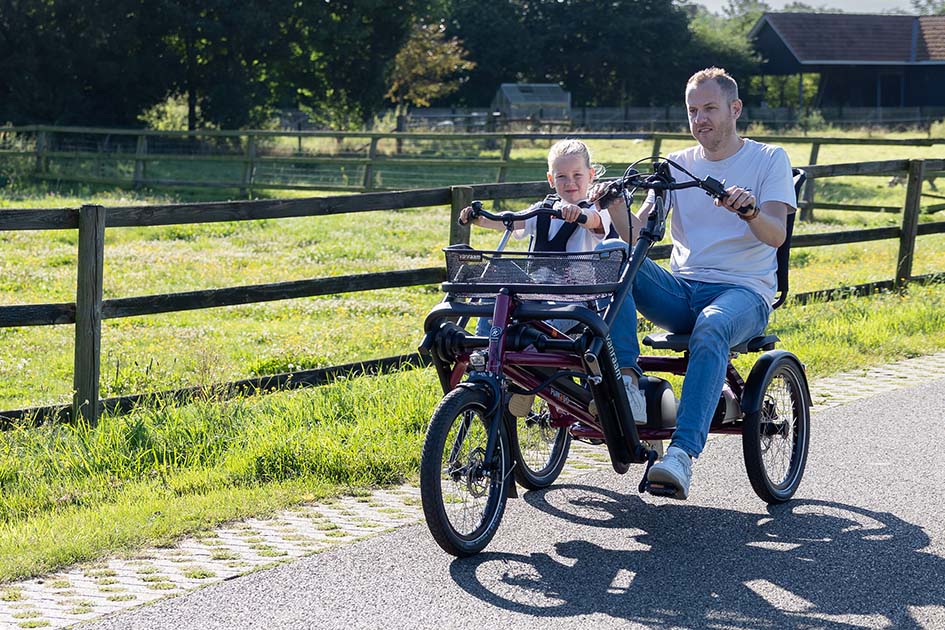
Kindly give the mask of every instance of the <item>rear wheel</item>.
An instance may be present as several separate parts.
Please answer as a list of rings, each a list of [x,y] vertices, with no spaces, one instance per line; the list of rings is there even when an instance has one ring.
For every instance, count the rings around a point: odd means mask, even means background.
[[[515,479],[524,488],[534,490],[546,488],[556,480],[564,466],[569,452],[571,437],[567,427],[554,427],[548,402],[536,396],[527,415],[516,419],[516,429],[513,438],[516,466],[514,467]]]
[[[420,483],[422,504],[427,524],[436,542],[448,553],[462,557],[478,553],[489,543],[498,528],[506,503],[506,481],[511,464],[509,441],[504,423],[500,423],[494,456],[486,462],[486,452],[490,420],[486,417],[491,405],[491,395],[482,388],[459,387],[446,395],[435,410],[426,435],[421,458]]]
[[[747,387],[760,387],[760,410],[756,413],[747,413],[743,428],[743,451],[746,469],[751,485],[760,498],[769,503],[781,503],[790,499],[798,488],[805,468],[809,441],[810,419],[806,379],[798,362],[792,355],[785,353],[774,360],[757,381],[754,370]]]

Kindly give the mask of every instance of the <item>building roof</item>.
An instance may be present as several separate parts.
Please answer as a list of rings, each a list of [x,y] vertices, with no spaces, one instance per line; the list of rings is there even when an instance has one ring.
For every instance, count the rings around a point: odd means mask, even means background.
[[[549,103],[570,105],[570,94],[558,84],[520,83],[502,83],[498,91],[502,94],[512,103],[533,104]]]
[[[765,13],[750,31],[749,38],[756,38],[767,25],[781,40],[801,65],[843,64],[900,65],[945,64],[945,16],[871,15],[857,14],[809,13]]]

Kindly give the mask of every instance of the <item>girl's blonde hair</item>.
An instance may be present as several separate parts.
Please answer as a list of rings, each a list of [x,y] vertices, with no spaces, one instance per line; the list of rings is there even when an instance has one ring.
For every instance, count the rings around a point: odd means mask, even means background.
[[[595,178],[601,177],[604,173],[606,169],[602,164],[593,164],[591,160],[591,154],[589,149],[584,142],[574,139],[567,139],[556,142],[550,149],[548,155],[548,169],[549,173],[553,173],[553,162],[562,156],[578,155],[582,157],[587,168],[593,168],[595,172]]]

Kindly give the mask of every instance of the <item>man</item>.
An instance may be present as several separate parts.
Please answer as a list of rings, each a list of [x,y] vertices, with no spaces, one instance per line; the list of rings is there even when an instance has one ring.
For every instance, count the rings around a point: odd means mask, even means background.
[[[669,272],[650,260],[644,261],[624,309],[638,311],[655,324],[671,332],[691,334],[689,368],[684,380],[677,416],[677,426],[664,457],[648,471],[648,481],[674,489],[676,499],[688,498],[692,462],[703,450],[725,376],[730,347],[764,332],[776,289],[776,250],[786,237],[786,216],[795,210],[796,202],[789,159],[782,148],[752,141],[738,136],[735,124],[742,111],[736,82],[721,68],[708,68],[693,75],[687,83],[685,95],[691,133],[699,144],[667,156],[700,178],[707,176],[737,184],[727,188],[727,196],[719,203],[696,188],[676,191],[671,199],[673,248]],[[612,331],[630,398],[643,399],[636,382],[642,373],[636,362],[640,351],[635,329]],[[612,221],[623,239],[632,244],[654,203],[650,196],[628,225],[626,207],[619,198],[609,205]],[[689,177],[673,168],[673,176],[683,182]]]

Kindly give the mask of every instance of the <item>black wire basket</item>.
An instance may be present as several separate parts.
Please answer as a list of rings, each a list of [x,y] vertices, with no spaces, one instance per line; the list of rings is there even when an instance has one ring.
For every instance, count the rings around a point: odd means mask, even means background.
[[[616,290],[627,253],[621,249],[586,252],[534,252],[484,251],[471,249],[467,246],[449,246],[445,250],[448,280],[441,285],[444,291],[454,296],[473,298],[493,297],[502,289],[508,289],[510,293],[534,300],[579,301],[609,296]]]

